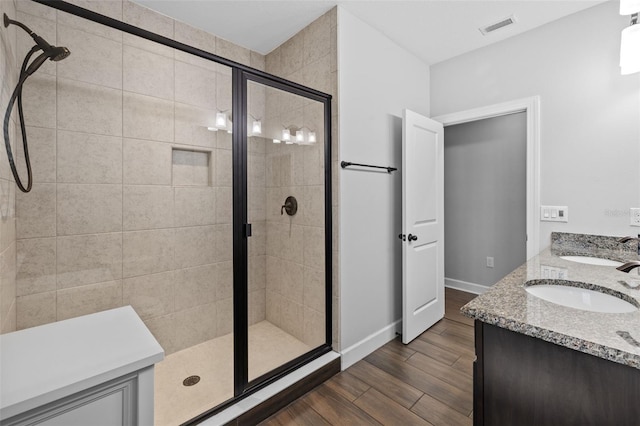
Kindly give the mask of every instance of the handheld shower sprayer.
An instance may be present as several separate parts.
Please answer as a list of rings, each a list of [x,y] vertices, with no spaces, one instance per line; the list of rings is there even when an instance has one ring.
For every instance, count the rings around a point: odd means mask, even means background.
[[[46,40],[32,31],[25,25],[18,21],[12,20],[4,13],[3,18],[4,26],[5,28],[12,24],[21,28],[31,36],[39,49],[44,52],[41,56],[56,62],[66,58],[70,55],[70,51],[65,47],[58,47],[50,45]],[[39,67],[35,67],[30,74],[32,74]]]
[[[70,51],[65,47],[52,46],[45,40],[30,30],[27,26],[20,22],[11,19],[4,13],[3,20],[5,28],[12,24],[21,28],[31,36],[36,43],[27,54],[23,61],[20,72],[17,84],[10,98],[4,118],[3,127],[5,146],[10,167],[18,188],[23,192],[30,192],[32,185],[32,173],[28,150],[26,131],[24,121],[22,102],[22,88],[27,78],[38,70],[47,59],[56,62],[64,59],[70,55]],[[27,172],[27,184],[25,188],[18,174],[12,152],[8,130],[11,113],[16,100],[17,100],[20,126],[22,136],[25,161]],[[43,52],[29,64],[31,58],[38,50]]]

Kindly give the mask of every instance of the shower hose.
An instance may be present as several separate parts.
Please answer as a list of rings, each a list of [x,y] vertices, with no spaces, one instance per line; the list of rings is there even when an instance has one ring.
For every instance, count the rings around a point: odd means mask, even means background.
[[[32,187],[32,173],[28,148],[27,138],[24,120],[22,100],[22,89],[26,79],[38,69],[44,62],[36,60],[33,67],[26,68],[31,57],[41,48],[34,46],[26,56],[22,64],[18,82],[10,98],[4,118],[3,127],[5,146],[10,167],[17,186],[23,192],[29,192]],[[9,130],[9,123],[12,110],[17,99],[20,129],[22,137],[24,154],[27,173],[27,184],[25,188],[18,174],[10,143]]]

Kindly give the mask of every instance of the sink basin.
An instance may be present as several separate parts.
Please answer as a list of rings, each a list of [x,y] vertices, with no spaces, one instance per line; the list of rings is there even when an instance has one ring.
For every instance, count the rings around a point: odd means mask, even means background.
[[[553,303],[577,309],[605,313],[628,313],[637,311],[638,307],[618,297],[597,291],[566,285],[555,285],[539,284],[526,287],[527,292],[537,297]]]
[[[616,261],[607,259],[585,256],[560,256],[561,259],[579,263],[594,265],[603,266],[608,266],[617,267],[622,265],[624,263]]]

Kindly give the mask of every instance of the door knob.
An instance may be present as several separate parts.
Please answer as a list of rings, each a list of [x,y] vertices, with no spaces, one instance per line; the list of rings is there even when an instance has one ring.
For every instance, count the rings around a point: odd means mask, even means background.
[[[419,238],[415,235],[409,234],[408,237],[408,241],[417,241],[418,239]]]

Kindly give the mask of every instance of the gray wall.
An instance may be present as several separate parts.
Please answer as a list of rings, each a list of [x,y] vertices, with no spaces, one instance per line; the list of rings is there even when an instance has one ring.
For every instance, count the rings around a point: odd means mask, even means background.
[[[522,112],[503,116],[446,127],[444,155],[445,171],[444,181],[445,201],[445,277],[470,283],[490,286],[526,261],[526,114]],[[494,257],[494,268],[486,267],[487,256]]]

